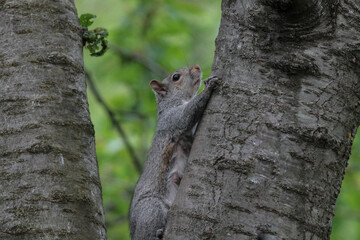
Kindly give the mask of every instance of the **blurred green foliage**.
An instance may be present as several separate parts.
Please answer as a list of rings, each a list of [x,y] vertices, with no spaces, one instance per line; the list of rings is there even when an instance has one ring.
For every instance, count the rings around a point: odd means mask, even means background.
[[[359,240],[360,238],[360,128],[358,128],[357,134],[354,140],[352,148],[351,156],[349,162],[342,185],[341,191],[335,208],[335,216],[333,220],[333,231],[331,237],[332,240]]]
[[[86,69],[92,77],[94,83],[107,104],[112,110],[125,132],[139,159],[144,162],[154,133],[156,121],[156,107],[154,95],[148,83],[153,79],[162,80],[166,74],[184,66],[198,63],[201,67],[205,77],[209,76],[215,48],[214,42],[220,22],[220,0],[214,0],[156,0],[152,1],[138,0],[127,1],[123,0],[76,0],[76,4],[79,16],[85,13],[94,13],[97,17],[91,27],[105,27],[109,33],[108,39],[110,49],[100,58],[90,57],[88,52],[84,52]],[[91,117],[96,133],[96,147],[103,190],[103,199],[106,216],[106,223],[109,240],[123,240],[130,239],[128,227],[128,211],[133,189],[139,176],[123,141],[113,126],[107,114],[97,101],[92,92],[88,90],[88,95]],[[150,64],[151,70],[144,66]],[[162,67],[153,67],[154,63]]]
[[[110,48],[105,55],[100,58],[93,58],[85,51],[85,66],[98,90],[124,130],[139,159],[144,162],[154,133],[156,120],[156,106],[153,94],[148,84],[153,79],[162,80],[165,72],[169,73],[178,68],[196,63],[201,66],[205,77],[209,76],[215,48],[215,40],[220,22],[220,0],[156,0],[152,1],[142,0],[75,0],[79,15],[90,12],[98,16],[92,27],[105,27],[109,33],[108,39]],[[123,240],[130,239],[128,227],[128,211],[133,189],[139,176],[125,145],[102,106],[98,103],[92,92],[88,90],[88,96],[92,121],[95,127],[96,137],[96,147],[103,190],[103,196],[108,236],[108,240]],[[332,240],[351,240],[360,239],[360,141],[358,137],[354,143],[353,152],[336,208],[336,213],[333,223],[333,229]],[[160,68],[154,65],[159,64]]]

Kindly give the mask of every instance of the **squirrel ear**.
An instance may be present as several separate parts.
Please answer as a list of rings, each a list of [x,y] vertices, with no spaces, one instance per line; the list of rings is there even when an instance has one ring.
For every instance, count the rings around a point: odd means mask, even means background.
[[[154,92],[162,96],[165,96],[167,92],[167,88],[166,88],[165,84],[162,83],[158,81],[154,80],[153,79],[150,83],[151,88],[155,91]]]

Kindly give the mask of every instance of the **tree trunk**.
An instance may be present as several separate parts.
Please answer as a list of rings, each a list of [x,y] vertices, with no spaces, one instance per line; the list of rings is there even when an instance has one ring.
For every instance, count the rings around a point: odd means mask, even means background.
[[[15,239],[27,240],[40,239],[92,239],[97,240],[106,238],[101,192],[95,149],[93,126],[90,121],[86,92],[82,53],[82,35],[73,1],[65,0],[0,0],[0,37],[1,41],[0,64],[0,191],[0,239],[10,240]]]
[[[311,0],[223,0],[220,31],[216,41],[216,50],[212,74],[222,77],[223,83],[214,94],[198,129],[186,170],[174,205],[169,213],[165,239],[297,239],[329,239],[334,208],[346,167],[353,138],[360,119],[359,103],[360,93],[359,79],[360,43],[360,1]]]

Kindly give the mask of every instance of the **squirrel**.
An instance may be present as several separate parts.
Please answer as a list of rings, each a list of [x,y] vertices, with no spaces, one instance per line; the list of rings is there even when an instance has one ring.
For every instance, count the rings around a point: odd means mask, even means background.
[[[219,78],[215,76],[204,80],[205,87],[202,92],[196,95],[200,85],[202,74],[199,64],[179,69],[167,77],[161,82],[153,80],[149,83],[156,96],[157,108],[157,121],[156,130],[150,151],[142,173],[136,185],[130,208],[129,218],[130,222],[130,231],[132,240],[157,240],[162,239],[167,217],[167,212],[173,203],[180,183],[184,173],[184,168],[190,152],[196,128],[210,98],[212,91],[218,82]]]

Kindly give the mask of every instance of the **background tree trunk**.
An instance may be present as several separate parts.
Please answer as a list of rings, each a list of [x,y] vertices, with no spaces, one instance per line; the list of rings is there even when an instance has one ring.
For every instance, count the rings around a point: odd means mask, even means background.
[[[0,0],[0,36],[2,48],[0,55],[0,182],[0,239],[82,239],[106,239],[101,192],[94,142],[94,131],[90,120],[86,95],[86,87],[83,67],[81,30],[73,0],[51,0]]]
[[[223,85],[215,92],[199,127],[188,164],[174,205],[169,214],[165,238],[170,239],[329,239],[334,208],[348,159],[352,140],[360,119],[359,105],[360,91],[359,85],[360,1],[311,0],[223,0],[220,31],[216,41],[216,50],[212,74],[223,77]]]

